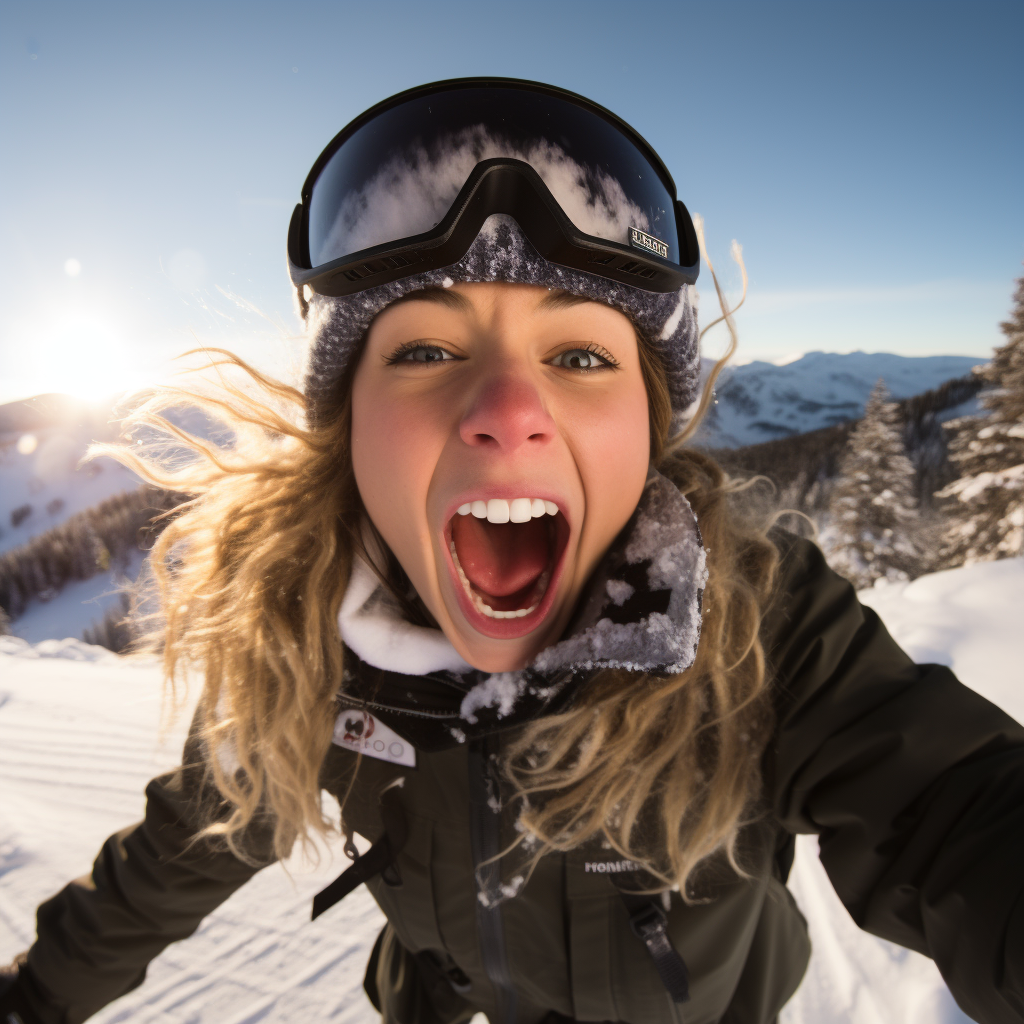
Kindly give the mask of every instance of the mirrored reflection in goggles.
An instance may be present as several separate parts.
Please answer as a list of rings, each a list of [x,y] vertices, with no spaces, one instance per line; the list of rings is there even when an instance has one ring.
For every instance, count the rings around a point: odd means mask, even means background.
[[[309,206],[309,251],[313,267],[376,245],[395,242],[430,230],[444,217],[475,166],[484,159],[509,157],[526,161],[534,167],[570,220],[584,233],[627,245],[631,226],[665,242],[670,260],[680,262],[673,198],[662,177],[630,139],[598,115],[559,98],[521,90],[467,88],[416,98],[380,114],[349,137],[327,163],[315,182]]]

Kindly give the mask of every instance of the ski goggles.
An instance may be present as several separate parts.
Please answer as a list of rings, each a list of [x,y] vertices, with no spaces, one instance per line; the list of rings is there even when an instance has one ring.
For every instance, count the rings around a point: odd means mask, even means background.
[[[668,293],[697,280],[700,256],[691,217],[677,196],[672,176],[652,148],[628,124],[598,105],[566,90],[516,79],[478,78],[444,81],[403,92],[372,107],[345,127],[320,155],[306,179],[287,234],[291,281],[325,295],[342,296],[457,263],[466,253],[491,215],[511,215],[540,254],[553,263],[653,292]]]

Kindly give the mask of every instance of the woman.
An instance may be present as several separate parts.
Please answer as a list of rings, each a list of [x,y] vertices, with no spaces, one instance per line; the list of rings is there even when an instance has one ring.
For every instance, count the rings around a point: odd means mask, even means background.
[[[321,787],[339,798],[345,835],[363,834],[373,846],[313,902],[316,917],[365,880],[389,919],[367,966],[366,990],[387,1023],[456,1024],[483,1010],[492,1022],[771,1022],[798,985],[810,952],[804,924],[785,887],[796,832],[818,832],[824,866],[860,926],[934,957],[960,1004],[980,1022],[1024,1021],[1024,729],[938,666],[914,666],[810,543],[743,523],[729,510],[729,481],[709,457],[667,441],[697,394],[697,329],[690,293],[699,260],[692,225],[659,158],[628,126],[588,101],[549,87],[506,80],[461,80],[403,93],[366,113],[337,137],[313,167],[289,231],[289,263],[313,342],[304,395],[253,375],[271,397],[305,409],[305,427],[234,389],[204,400],[235,432],[234,447],[219,451],[181,434],[156,415],[171,393],[137,415],[188,442],[202,458],[174,471],[125,449],[120,457],[156,483],[194,493],[153,549],[167,677],[198,665],[206,681],[182,768],[151,783],[145,820],[108,841],[93,870],[39,908],[39,934],[0,999],[8,1020],[77,1023],[142,980],[147,963],[169,942],[182,938],[258,869],[329,826],[320,807]]]

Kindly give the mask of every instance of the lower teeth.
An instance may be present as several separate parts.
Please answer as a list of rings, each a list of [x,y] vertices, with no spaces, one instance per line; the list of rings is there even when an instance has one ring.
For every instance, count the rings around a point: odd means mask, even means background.
[[[495,610],[488,605],[473,591],[470,583],[462,568],[458,558],[454,542],[450,541],[450,550],[452,559],[463,587],[478,611],[485,616],[497,619],[508,619],[525,617],[535,611],[539,605],[539,601],[529,607],[507,611]],[[545,591],[550,580],[550,572],[546,570],[537,581],[537,588],[542,595]]]

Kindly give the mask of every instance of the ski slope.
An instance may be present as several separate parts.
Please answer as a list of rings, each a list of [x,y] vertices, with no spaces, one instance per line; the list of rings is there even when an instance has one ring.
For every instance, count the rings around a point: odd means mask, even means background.
[[[34,935],[34,907],[72,877],[85,873],[105,836],[142,815],[144,783],[155,773],[175,765],[189,709],[159,736],[161,688],[156,665],[129,661],[73,640],[30,643],[0,637],[0,963],[27,946]],[[124,1021],[235,1024],[335,1021],[368,1024],[379,1019],[360,988],[366,957],[383,919],[364,887],[314,923],[308,921],[311,896],[348,864],[338,848],[324,848],[322,865],[313,869],[297,861],[265,870],[213,913],[190,940],[172,946],[152,964],[146,983],[92,1018],[100,1024]],[[782,1016],[783,1024],[956,1024],[969,1020],[956,1007],[929,960],[858,931],[840,904],[817,861],[814,839],[801,838],[790,885],[809,920],[815,953],[803,985]],[[1024,664],[1018,618],[1024,599],[1024,559],[966,567],[867,592],[861,597],[878,610],[900,642],[919,660],[951,664],[963,680],[1024,721]]]

